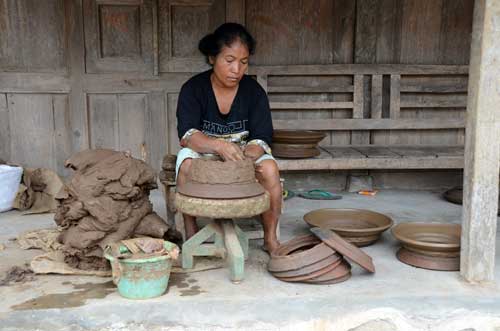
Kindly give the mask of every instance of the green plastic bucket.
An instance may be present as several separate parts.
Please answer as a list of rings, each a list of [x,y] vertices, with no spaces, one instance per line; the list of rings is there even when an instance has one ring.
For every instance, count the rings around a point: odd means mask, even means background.
[[[111,254],[111,250],[108,246],[104,252],[104,257],[111,262],[113,277],[113,281],[116,285],[121,296],[131,299],[146,299],[161,296],[166,291],[172,266],[172,259],[167,255],[158,256],[140,259],[118,259]],[[164,247],[169,252],[176,248],[176,245],[168,241],[164,241]],[[120,245],[119,249],[121,254],[129,252],[125,245]]]

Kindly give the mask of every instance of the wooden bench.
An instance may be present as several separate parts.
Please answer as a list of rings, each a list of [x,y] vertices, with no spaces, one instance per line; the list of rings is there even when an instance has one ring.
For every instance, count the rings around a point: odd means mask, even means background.
[[[468,66],[444,65],[337,64],[331,65],[258,66],[250,67],[249,74],[254,76],[268,94],[275,129],[300,129],[328,131],[329,135],[321,144],[321,155],[308,159],[278,159],[280,170],[380,169],[453,169],[464,168],[464,150],[465,112],[467,100],[467,90]]]

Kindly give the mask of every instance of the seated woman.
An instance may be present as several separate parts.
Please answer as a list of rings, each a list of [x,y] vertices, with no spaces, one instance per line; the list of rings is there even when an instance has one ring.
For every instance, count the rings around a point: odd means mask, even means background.
[[[281,210],[282,195],[280,181],[279,170],[269,147],[272,137],[273,129],[269,103],[266,93],[256,81],[245,74],[248,67],[249,57],[254,51],[256,41],[242,25],[234,23],[225,23],[199,41],[199,49],[206,57],[212,68],[191,78],[183,85],[179,96],[177,109],[178,133],[182,149],[178,154],[176,168],[178,186],[186,182],[189,173],[192,158],[197,158],[204,154],[217,154],[225,161],[234,161],[249,158],[256,163],[256,178],[271,195],[270,209],[261,215],[264,229],[264,248],[271,252],[280,245],[275,234]],[[183,214],[186,234],[188,239],[198,231],[195,217]]]

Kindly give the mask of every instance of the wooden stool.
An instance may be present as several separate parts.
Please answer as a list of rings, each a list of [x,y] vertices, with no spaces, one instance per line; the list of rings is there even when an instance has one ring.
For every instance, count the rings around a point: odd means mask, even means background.
[[[248,218],[260,214],[269,209],[270,201],[268,192],[259,196],[240,199],[204,199],[191,197],[176,193],[175,196],[175,202],[177,210],[184,213],[198,217],[205,217],[215,219],[198,232],[183,244],[182,249],[182,266],[187,269],[193,268],[194,260],[194,256],[214,256],[222,258],[226,258],[230,269],[230,278],[232,282],[237,283],[241,282],[244,277],[244,262],[248,255],[248,236],[234,223],[233,219],[238,218]],[[213,244],[205,242],[214,236]]]
[[[165,201],[166,207],[167,219],[167,223],[181,233],[184,241],[186,239],[183,220],[182,215],[177,209],[175,205],[176,183],[175,181],[161,181],[163,188],[163,193]],[[263,230],[260,225],[256,228],[250,230],[246,229],[242,229],[245,233],[249,240],[258,239],[263,239]],[[280,237],[280,222],[279,220],[276,231],[277,238],[279,241]],[[282,177],[280,181],[282,189],[283,189],[284,180]],[[281,210],[283,214],[284,208],[284,201],[283,199],[282,204]],[[256,222],[255,217],[253,217],[253,222]]]

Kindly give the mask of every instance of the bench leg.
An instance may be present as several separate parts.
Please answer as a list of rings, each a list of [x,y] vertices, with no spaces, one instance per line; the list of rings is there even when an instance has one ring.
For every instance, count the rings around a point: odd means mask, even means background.
[[[244,269],[245,255],[236,231],[235,226],[232,220],[223,220],[222,224],[224,235],[225,244],[226,248],[230,271],[230,278],[233,283],[239,283],[243,280],[244,276]]]
[[[243,251],[245,260],[249,259],[248,258],[249,243],[249,239],[245,232],[243,231],[235,224],[234,226],[235,228],[236,234],[237,236]]]
[[[193,268],[193,257],[196,255],[203,255],[201,253],[196,254],[197,250],[199,252],[204,248],[200,245],[215,234],[216,236],[216,242],[217,240],[217,236],[220,232],[215,224],[211,223],[206,226],[198,232],[182,245],[182,268],[189,269]],[[210,253],[206,255],[211,255]]]

